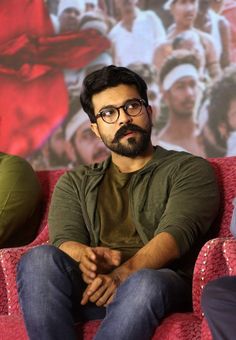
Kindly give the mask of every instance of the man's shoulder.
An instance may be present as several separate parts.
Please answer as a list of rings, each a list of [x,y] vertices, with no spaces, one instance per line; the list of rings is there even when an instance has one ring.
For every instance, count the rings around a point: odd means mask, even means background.
[[[27,170],[33,171],[31,170],[33,170],[29,162],[28,161],[21,157],[16,155],[12,155],[4,153],[0,153],[0,165],[1,171],[4,170],[10,170],[19,172],[23,172]]]
[[[65,182],[71,181],[77,184],[81,183],[85,178],[89,180],[92,180],[97,177],[103,175],[110,161],[109,158],[101,163],[97,163],[89,165],[81,165],[76,168],[77,169],[67,171],[60,177],[60,181]]]
[[[191,169],[191,171],[195,170],[196,169],[203,169],[203,171],[208,168],[212,169],[212,168],[209,162],[205,159],[201,157],[197,156],[194,155],[184,151],[167,150],[160,146],[156,146],[158,147],[155,147],[155,151],[153,159],[153,163],[159,165],[157,164],[162,164],[165,168],[165,166],[170,168],[183,171],[186,169],[186,170]]]
[[[122,26],[121,22],[119,22],[115,24],[108,34],[108,36],[110,39],[115,38],[119,33],[120,35],[120,32],[124,30]]]

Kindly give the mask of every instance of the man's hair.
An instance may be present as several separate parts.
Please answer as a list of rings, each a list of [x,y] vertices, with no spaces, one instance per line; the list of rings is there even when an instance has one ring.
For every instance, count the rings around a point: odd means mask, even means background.
[[[133,86],[135,86],[141,98],[145,100],[145,101],[148,106],[147,86],[144,80],[136,73],[127,68],[123,67],[119,67],[112,65],[103,67],[104,68],[93,72],[86,76],[83,82],[80,98],[81,104],[83,109],[88,115],[91,122],[95,123],[96,121],[94,109],[92,102],[92,97],[96,94],[101,92],[109,88],[115,87],[122,84]]]
[[[128,65],[128,68],[139,75],[146,83],[147,84],[153,83],[157,83],[158,77],[158,71],[155,65],[144,63],[133,63]]]
[[[172,48],[175,50],[182,48],[180,47],[183,42],[191,40],[198,43],[202,43],[201,42],[199,35],[195,33],[197,32],[190,30],[188,30],[178,34],[173,40],[172,44]]]
[[[160,72],[159,80],[161,84],[162,83],[167,74],[173,69],[177,66],[184,64],[190,64],[192,65],[198,70],[200,66],[200,62],[198,57],[196,56],[191,52],[184,50],[176,50],[171,53],[171,54],[166,60],[162,66]]]
[[[232,65],[225,69],[223,74],[212,86],[210,91],[208,113],[208,125],[214,134],[217,141],[219,142],[221,138],[220,133],[218,128],[220,123],[225,122],[229,129],[228,122],[228,117],[227,117],[230,104],[232,100],[236,99],[236,65]]]

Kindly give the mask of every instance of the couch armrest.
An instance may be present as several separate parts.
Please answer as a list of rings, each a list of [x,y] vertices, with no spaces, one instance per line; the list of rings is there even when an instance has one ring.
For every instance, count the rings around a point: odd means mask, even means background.
[[[202,291],[205,285],[210,281],[214,279],[228,274],[228,269],[225,257],[223,251],[223,245],[226,239],[224,238],[214,238],[216,239],[209,240],[202,248],[199,254],[195,265],[193,277],[193,306],[194,312],[198,317],[203,318],[203,314],[201,308],[201,299]]]
[[[228,275],[232,276],[232,275],[236,276],[236,239],[234,238],[230,238],[226,240],[225,241],[223,244],[223,252],[226,262],[228,270]]]
[[[22,255],[34,247],[40,245],[48,243],[48,229],[49,228],[45,227],[35,240],[31,244],[21,247],[10,248],[0,249],[0,263],[3,274],[5,286],[7,301],[7,306],[6,310],[8,315],[16,314],[20,314],[20,309],[18,301],[18,297],[16,281],[16,275],[17,265]]]

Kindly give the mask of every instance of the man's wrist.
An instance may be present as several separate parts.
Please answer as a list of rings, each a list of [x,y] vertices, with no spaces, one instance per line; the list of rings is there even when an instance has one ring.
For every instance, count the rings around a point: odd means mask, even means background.
[[[131,273],[131,272],[127,266],[125,265],[121,265],[121,266],[113,270],[112,273],[119,282],[120,283],[124,282],[128,277]]]

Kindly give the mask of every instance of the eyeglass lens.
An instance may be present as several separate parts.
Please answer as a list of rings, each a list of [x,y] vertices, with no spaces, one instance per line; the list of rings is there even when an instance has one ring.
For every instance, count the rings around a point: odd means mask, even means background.
[[[128,101],[123,105],[117,108],[112,106],[106,108],[100,112],[100,115],[105,122],[109,123],[113,123],[117,121],[119,117],[120,113],[119,111],[122,107],[124,109],[125,113],[129,115],[130,116],[135,116],[139,114],[141,112],[142,108],[143,101],[142,100],[134,99],[135,100],[130,100]]]

